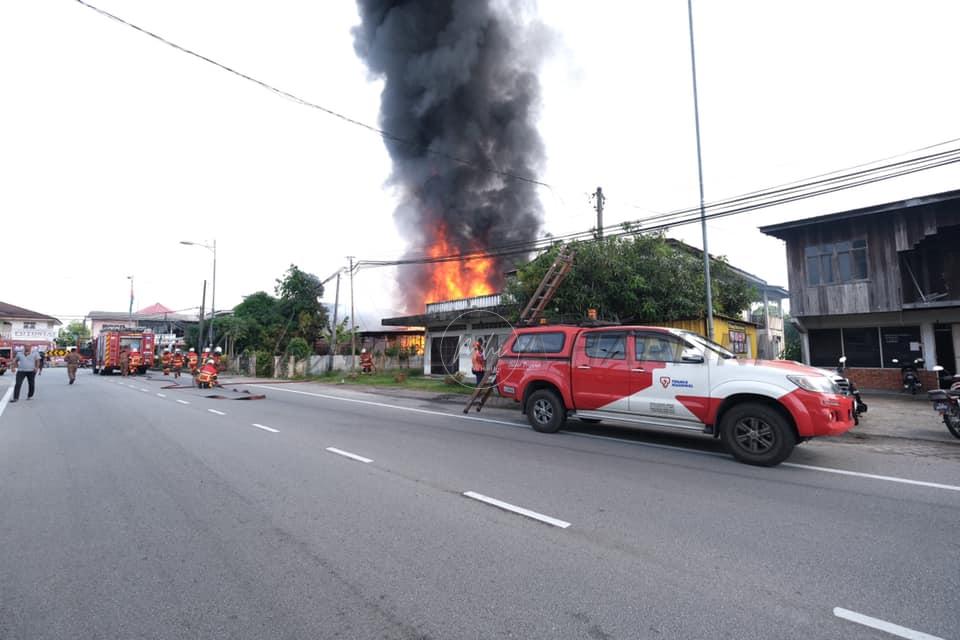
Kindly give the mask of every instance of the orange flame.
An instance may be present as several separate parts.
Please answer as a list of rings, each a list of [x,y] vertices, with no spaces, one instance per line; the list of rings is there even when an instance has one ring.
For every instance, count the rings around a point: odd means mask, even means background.
[[[490,280],[496,276],[495,261],[491,258],[479,258],[469,260],[440,262],[428,264],[430,270],[430,284],[424,302],[427,303],[486,295],[493,293],[495,289]],[[426,252],[431,258],[451,255],[462,252],[449,243],[445,226],[440,226],[437,230],[436,239]],[[478,245],[474,250],[482,250]]]

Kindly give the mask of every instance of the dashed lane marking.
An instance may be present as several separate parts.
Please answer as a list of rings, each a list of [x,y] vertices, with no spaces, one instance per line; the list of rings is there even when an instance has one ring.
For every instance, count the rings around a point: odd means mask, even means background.
[[[461,494],[466,497],[495,506],[501,509],[521,515],[560,528],[568,528],[572,524],[537,512],[502,501],[472,491],[468,491]]]
[[[190,404],[190,402],[184,400],[178,399],[175,401],[181,404]]]
[[[272,433],[278,433],[279,431],[270,427],[263,425],[255,423],[252,423],[252,426]]]
[[[366,463],[370,463],[374,460],[365,457],[332,447],[327,447],[326,451],[361,462]]]
[[[219,411],[215,409],[208,409],[208,412],[218,415],[222,416],[226,415],[226,413]]]
[[[943,640],[942,638],[918,631],[905,627],[839,607],[833,609],[834,616],[859,624],[885,632],[889,634],[910,640]]]

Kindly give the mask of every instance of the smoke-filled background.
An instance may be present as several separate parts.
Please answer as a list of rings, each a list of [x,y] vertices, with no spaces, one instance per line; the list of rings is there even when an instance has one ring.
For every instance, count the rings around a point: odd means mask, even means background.
[[[544,148],[535,124],[540,91],[536,70],[542,42],[524,23],[521,4],[479,0],[357,0],[362,23],[354,29],[355,50],[373,73],[384,79],[380,115],[382,129],[415,145],[385,140],[394,165],[389,182],[401,190],[401,202],[394,214],[396,225],[408,243],[408,255],[444,255],[534,240],[541,224],[541,208],[534,184],[502,174],[536,178],[544,160]],[[502,286],[502,275],[515,257],[486,260],[427,264],[399,267],[400,300],[410,312],[420,312],[425,302],[489,293]],[[428,151],[454,156],[469,163],[463,164]]]

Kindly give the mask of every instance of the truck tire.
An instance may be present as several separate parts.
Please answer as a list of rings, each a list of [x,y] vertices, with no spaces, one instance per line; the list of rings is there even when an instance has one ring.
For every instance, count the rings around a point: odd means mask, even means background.
[[[566,419],[566,410],[560,397],[554,392],[547,389],[541,389],[532,393],[527,401],[527,414],[528,420],[533,429],[542,433],[555,433],[561,429]]]
[[[733,457],[740,462],[760,466],[776,466],[789,457],[796,444],[796,435],[785,417],[773,408],[757,403],[744,403],[734,407],[724,414],[720,427],[721,437]]]

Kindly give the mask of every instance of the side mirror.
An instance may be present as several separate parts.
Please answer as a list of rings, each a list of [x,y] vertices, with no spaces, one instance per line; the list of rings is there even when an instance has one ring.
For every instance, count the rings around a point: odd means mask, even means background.
[[[685,349],[682,354],[681,361],[685,363],[704,363],[704,357],[701,353],[696,350],[692,349]]]
[[[839,358],[839,363],[843,364],[847,361],[847,357],[845,356],[843,356]]]

